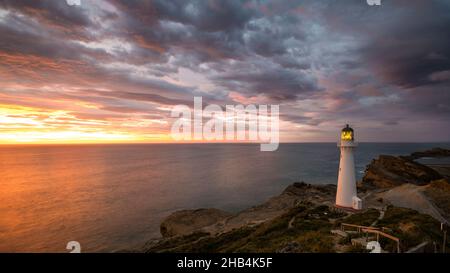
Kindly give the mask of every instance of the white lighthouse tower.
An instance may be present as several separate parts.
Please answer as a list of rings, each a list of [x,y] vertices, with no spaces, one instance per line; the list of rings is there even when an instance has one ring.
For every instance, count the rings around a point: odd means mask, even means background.
[[[362,201],[357,196],[356,182],[355,175],[355,169],[353,151],[357,145],[354,141],[354,132],[352,128],[347,124],[345,128],[342,129],[340,139],[338,143],[338,147],[340,147],[340,160],[338,180],[337,188],[336,201],[336,206],[345,208],[362,209]]]

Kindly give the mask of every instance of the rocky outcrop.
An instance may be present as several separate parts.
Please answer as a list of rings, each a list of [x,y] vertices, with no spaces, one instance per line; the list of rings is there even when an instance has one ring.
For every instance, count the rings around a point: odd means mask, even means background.
[[[160,226],[160,232],[163,237],[168,237],[178,235],[182,235],[189,234],[202,228],[209,226],[218,222],[222,221],[231,216],[231,214],[227,212],[212,208],[205,209],[185,210],[177,211],[173,213],[163,220]]]
[[[302,203],[273,219],[253,226],[244,226],[225,232],[217,234],[212,234],[199,231],[188,235],[169,237],[148,243],[141,251],[151,253],[300,253],[365,252],[365,248],[354,248],[352,239],[365,239],[371,235],[351,230],[342,231],[346,236],[344,238],[334,232],[341,229],[341,223],[350,223],[356,225],[367,225],[372,222],[373,227],[380,229],[392,236],[400,238],[400,250],[405,251],[415,246],[420,242],[438,242],[437,248],[442,247],[438,244],[442,239],[439,222],[428,215],[420,213],[414,210],[392,206],[387,206],[381,215],[376,209],[370,209],[353,213],[340,211],[331,206],[321,205],[317,206],[310,203]],[[382,247],[385,252],[398,252],[397,244],[387,240],[382,243]]]
[[[438,148],[434,148],[430,150],[422,151],[411,153],[411,155],[406,158],[413,160],[426,157],[438,157],[436,158],[443,157],[450,157],[450,150],[448,149]]]
[[[398,186],[407,183],[418,185],[424,185],[434,180],[442,178],[442,176],[436,171],[431,168],[408,159],[409,158],[384,155],[380,155],[379,158],[373,160],[367,167],[361,184],[366,187],[387,188]]]
[[[285,189],[281,194],[271,198],[262,204],[242,211],[227,219],[224,224],[220,223],[207,231],[213,233],[219,233],[228,231],[247,225],[254,225],[271,220],[279,216],[296,206],[301,202],[310,202],[314,204],[333,204],[336,191],[336,185],[313,185],[302,182],[296,182]]]
[[[295,183],[287,187],[281,194],[271,198],[262,204],[244,210],[235,214],[231,214],[220,210],[213,209],[184,210],[175,212],[163,220],[160,229],[162,236],[165,237],[184,235],[197,231],[206,232],[212,234],[216,234],[230,231],[243,226],[250,226],[259,224],[275,218],[296,206],[301,202],[309,202],[313,204],[333,204],[336,191],[336,185],[312,185],[302,182]]]

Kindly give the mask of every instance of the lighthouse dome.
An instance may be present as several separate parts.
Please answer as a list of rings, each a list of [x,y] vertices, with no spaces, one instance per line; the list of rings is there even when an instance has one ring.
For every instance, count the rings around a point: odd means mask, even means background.
[[[354,130],[347,124],[346,123],[346,127],[343,128],[341,132],[341,140],[352,141],[354,140]]]

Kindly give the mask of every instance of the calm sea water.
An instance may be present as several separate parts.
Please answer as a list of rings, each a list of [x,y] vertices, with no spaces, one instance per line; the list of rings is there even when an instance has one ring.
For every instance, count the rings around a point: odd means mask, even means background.
[[[292,182],[301,181],[317,184],[336,183],[339,153],[335,143],[311,144],[281,144],[277,152],[260,152],[258,144],[185,144],[106,145],[30,146],[0,146],[0,252],[14,251],[39,252],[43,251],[64,252],[68,241],[76,240],[81,243],[82,251],[113,251],[142,245],[146,240],[159,235],[160,220],[175,210],[188,208],[211,207],[235,211],[257,204],[280,192]],[[437,146],[450,148],[450,144],[426,143],[421,144],[371,143],[361,143],[355,154],[358,179],[362,176],[366,164],[380,154],[404,154]]]

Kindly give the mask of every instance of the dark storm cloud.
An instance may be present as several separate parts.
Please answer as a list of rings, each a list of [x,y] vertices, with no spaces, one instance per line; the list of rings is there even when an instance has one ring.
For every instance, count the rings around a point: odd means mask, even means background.
[[[279,116],[282,120],[294,122],[294,123],[305,124],[315,126],[319,125],[323,120],[315,118],[303,116],[301,115],[287,114],[283,114]]]
[[[109,57],[105,51],[98,49],[99,50],[88,49],[78,44],[66,41],[60,37],[56,37],[46,32],[46,29],[28,19],[15,16],[8,16],[3,23],[0,23],[0,34],[2,38],[0,41],[0,50],[13,54],[22,54],[61,60],[62,59],[80,60],[85,55],[89,56],[98,60]]]
[[[13,27],[21,18],[11,18],[3,25],[8,27],[2,30],[3,36],[7,37],[8,44],[1,45],[3,49],[57,59],[91,59],[97,61],[102,58],[107,62],[114,59],[138,65],[167,62],[169,55],[177,55],[176,64],[194,69],[203,62],[220,62],[224,59],[238,59],[248,62],[254,52],[268,58],[276,55],[275,61],[287,68],[304,69],[310,67],[307,62],[296,59],[292,54],[287,55],[285,40],[294,37],[300,37],[296,30],[291,32],[298,20],[291,16],[271,18],[262,22],[248,23],[253,19],[257,19],[260,14],[251,1],[181,1],[177,2],[161,1],[112,1],[121,15],[112,23],[110,36],[118,35],[133,42],[131,51],[123,51],[114,56],[100,49],[88,49],[77,44],[66,42],[61,43],[62,38],[47,35],[49,39],[41,39],[47,36],[39,37],[37,33],[43,33],[41,24],[28,31]],[[247,77],[238,75],[232,79],[232,74],[222,77],[251,88],[247,93],[268,93],[270,97],[280,99],[292,99],[307,89],[316,89],[304,75],[294,76],[295,72],[284,72],[252,74]],[[4,8],[21,12],[42,21],[49,14],[53,25],[70,26],[76,30],[79,26],[85,29],[96,27],[95,21],[89,19],[81,9],[74,9],[65,4],[52,4],[52,2],[34,3],[5,2]],[[162,76],[166,73],[175,70],[168,65],[163,65],[153,70],[154,75]],[[259,79],[263,80],[269,78],[273,79],[265,84],[257,84]],[[34,22],[30,21],[25,24],[32,27]],[[281,86],[276,87],[277,81]],[[161,91],[160,87],[155,90]]]
[[[115,23],[116,33],[133,41],[136,47],[162,54],[168,53],[173,54],[188,54],[195,57],[196,62],[214,61],[218,59],[235,58],[242,56],[242,32],[247,22],[256,14],[253,10],[245,7],[245,2],[237,1],[119,1],[111,1],[120,10],[121,18]]]
[[[180,104],[185,105],[193,103],[191,100],[172,99],[157,94],[141,93],[134,92],[120,91],[103,92],[99,91],[91,91],[88,93],[95,94],[101,96],[119,98],[133,100],[142,101],[146,101],[160,104],[165,105],[176,105]]]
[[[68,28],[82,26],[86,27],[92,24],[91,20],[81,8],[77,8],[75,9],[70,6],[64,1],[42,0],[44,1],[22,0],[3,0],[0,4],[0,8],[13,11],[17,11],[28,16],[30,16],[55,26],[60,26]]]
[[[236,71],[217,77],[216,81],[231,90],[236,90],[244,94],[252,95],[263,94],[272,99],[277,101],[292,100],[299,98],[300,95],[304,95],[316,91],[320,90],[314,77],[298,71],[294,71],[280,68],[278,69],[262,68],[262,71]]]
[[[37,21],[50,31],[54,31],[63,34],[67,37],[79,39],[83,40],[96,38],[89,32],[89,28],[94,27],[99,27],[105,21],[112,19],[116,16],[114,13],[103,10],[98,10],[94,16],[85,9],[83,5],[77,6],[69,6],[65,0],[62,1],[46,0],[35,1],[31,0],[5,0],[0,2],[0,8],[6,10],[31,18]]]
[[[361,57],[356,65],[365,66],[385,79],[389,83],[408,88],[431,84],[447,80],[444,72],[450,70],[450,36],[448,31],[450,23],[450,2],[443,0],[421,1],[387,1],[380,8],[374,9],[361,3],[365,1],[349,1],[353,4],[343,5],[339,2],[332,2],[322,5],[320,9],[324,15],[323,20],[332,30],[358,38],[361,42],[358,48],[353,52]]]
[[[363,53],[370,63],[389,81],[395,84],[408,88],[448,81],[449,77],[439,77],[439,73],[450,71],[450,37],[449,33],[450,19],[450,6],[448,2],[435,1],[426,5],[422,5],[411,3],[406,15],[402,17],[402,24],[386,25],[381,34],[376,35],[369,45],[363,49]]]
[[[191,1],[177,0],[173,1],[155,0],[157,1],[123,0],[111,0],[112,3],[127,14],[139,19],[140,22],[153,26],[157,25],[161,20],[165,20],[193,26],[200,31],[212,32],[221,31],[230,31],[242,28],[250,18],[255,15],[255,10],[251,9],[249,5],[252,1],[234,1],[236,0],[222,1],[217,0],[209,1],[197,0]]]
[[[106,86],[119,86],[123,85],[127,88],[138,88],[144,91],[181,94],[190,94],[192,90],[163,81],[134,77],[131,72],[124,69],[120,70],[101,66],[97,64],[121,61],[134,64],[144,61],[155,60],[154,56],[148,56],[152,52],[136,49],[132,53],[116,55],[100,48],[89,48],[81,44],[76,40],[70,40],[60,33],[51,32],[44,26],[34,21],[32,17],[24,17],[10,12],[0,22],[0,34],[2,38],[0,42],[0,74],[5,82],[16,75],[22,77],[20,81],[46,85],[51,82],[60,84],[70,82],[74,84],[85,84],[97,79],[102,79]],[[153,71],[159,72],[160,76],[164,76],[164,71],[171,71],[170,67],[162,66]],[[165,97],[148,93],[147,101],[153,95],[156,102],[163,102]],[[162,63],[162,59],[156,58],[157,63]],[[4,6],[12,9],[10,5]],[[171,99],[166,98],[166,103]],[[127,59],[129,55],[133,56]]]
[[[194,95],[204,96],[204,103],[213,102],[221,105],[255,99],[280,103],[284,121],[323,129],[329,123],[355,119],[398,128],[410,120],[447,122],[449,114],[450,58],[450,3],[446,1],[384,1],[380,7],[368,7],[365,0],[337,1],[205,1],[201,0],[183,1],[141,1],[135,0],[83,1],[80,7],[69,6],[63,1],[29,1],[22,0],[0,2],[0,75],[4,84],[15,84],[43,86],[52,85],[67,85],[71,91],[55,90],[70,99],[98,104],[101,110],[117,113],[141,113],[146,104],[162,105],[190,104]],[[41,96],[58,99],[57,95],[43,92]],[[80,117],[95,117],[95,113],[79,113]],[[13,100],[13,93],[8,93],[6,100]],[[97,113],[99,117],[108,117],[108,113]],[[449,126],[443,125],[445,132]]]

